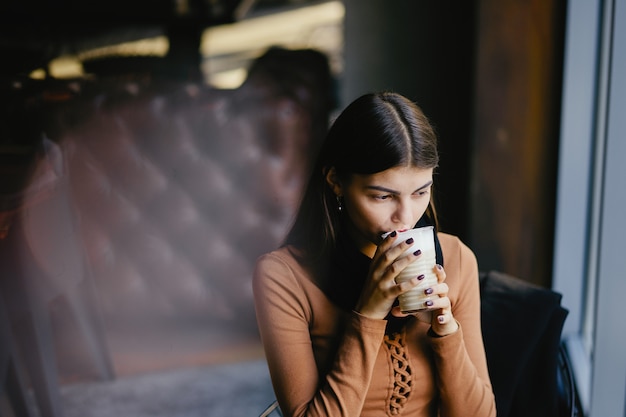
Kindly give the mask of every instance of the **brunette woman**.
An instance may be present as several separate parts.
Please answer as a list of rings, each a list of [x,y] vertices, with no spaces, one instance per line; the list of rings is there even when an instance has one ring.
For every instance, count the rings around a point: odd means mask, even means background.
[[[487,368],[480,326],[480,305],[477,261],[472,251],[455,236],[439,232],[435,234],[438,284],[425,290],[435,296],[423,312],[403,314],[397,304],[397,296],[419,284],[421,275],[399,285],[394,280],[398,273],[421,255],[419,250],[402,255],[412,242],[406,241],[393,247],[397,232],[382,240],[383,233],[430,225],[437,226],[432,196],[433,176],[438,163],[437,138],[431,125],[419,107],[397,93],[383,92],[364,95],[353,102],[341,113],[330,128],[309,181],[293,226],[282,247],[258,259],[253,283],[258,322],[275,393],[282,412],[287,416],[424,416],[467,417],[496,416],[495,403]]]

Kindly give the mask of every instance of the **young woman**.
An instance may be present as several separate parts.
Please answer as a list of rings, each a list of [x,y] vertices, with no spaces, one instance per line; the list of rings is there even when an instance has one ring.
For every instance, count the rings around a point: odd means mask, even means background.
[[[416,105],[399,94],[385,92],[362,96],[349,105],[334,122],[322,147],[293,226],[283,247],[258,259],[253,284],[258,322],[275,393],[282,412],[287,416],[451,416],[466,417],[496,416],[495,403],[487,368],[481,332],[478,269],[475,255],[456,237],[440,232],[436,236],[438,284],[426,290],[437,296],[428,310],[408,315],[401,312],[397,304],[398,295],[418,285],[421,276],[397,285],[394,279],[401,270],[420,257],[420,251],[402,255],[412,242],[407,241],[393,247],[397,232],[381,239],[382,233],[437,224],[431,196],[434,170],[438,163],[437,138],[426,117]]]

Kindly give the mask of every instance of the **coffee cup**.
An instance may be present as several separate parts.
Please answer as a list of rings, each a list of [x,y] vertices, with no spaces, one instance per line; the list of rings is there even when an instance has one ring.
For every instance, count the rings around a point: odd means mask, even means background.
[[[418,258],[401,271],[395,279],[396,283],[401,283],[423,275],[417,286],[399,296],[398,298],[401,310],[405,313],[412,313],[430,308],[425,304],[434,297],[430,294],[426,294],[426,290],[437,284],[438,280],[434,270],[436,263],[436,256],[434,240],[434,229],[431,225],[397,232],[397,236],[395,240],[394,245],[400,244],[410,238],[414,240],[411,246],[405,251],[403,255],[407,255],[420,249],[421,253]],[[382,236],[384,237],[388,236],[388,233]]]

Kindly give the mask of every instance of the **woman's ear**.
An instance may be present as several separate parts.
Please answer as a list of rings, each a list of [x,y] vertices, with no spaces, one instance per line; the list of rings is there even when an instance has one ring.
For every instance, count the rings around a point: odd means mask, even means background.
[[[338,178],[335,167],[331,167],[329,168],[324,168],[324,172],[326,181],[335,195],[338,196],[342,196],[343,194],[341,184]]]

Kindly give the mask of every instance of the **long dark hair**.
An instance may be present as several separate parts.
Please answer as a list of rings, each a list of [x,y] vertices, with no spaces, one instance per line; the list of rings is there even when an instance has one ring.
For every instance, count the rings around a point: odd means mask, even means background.
[[[437,138],[434,129],[425,115],[417,105],[400,94],[389,92],[380,92],[363,95],[348,105],[333,123],[323,143],[305,191],[293,225],[285,240],[285,245],[294,245],[305,261],[312,262],[324,261],[335,246],[340,228],[340,214],[337,208],[336,196],[326,182],[325,174],[329,168],[334,167],[339,179],[345,179],[354,174],[374,174],[397,166],[411,166],[423,169],[435,168],[438,164]],[[431,200],[425,214],[436,225],[436,214],[431,193]]]

